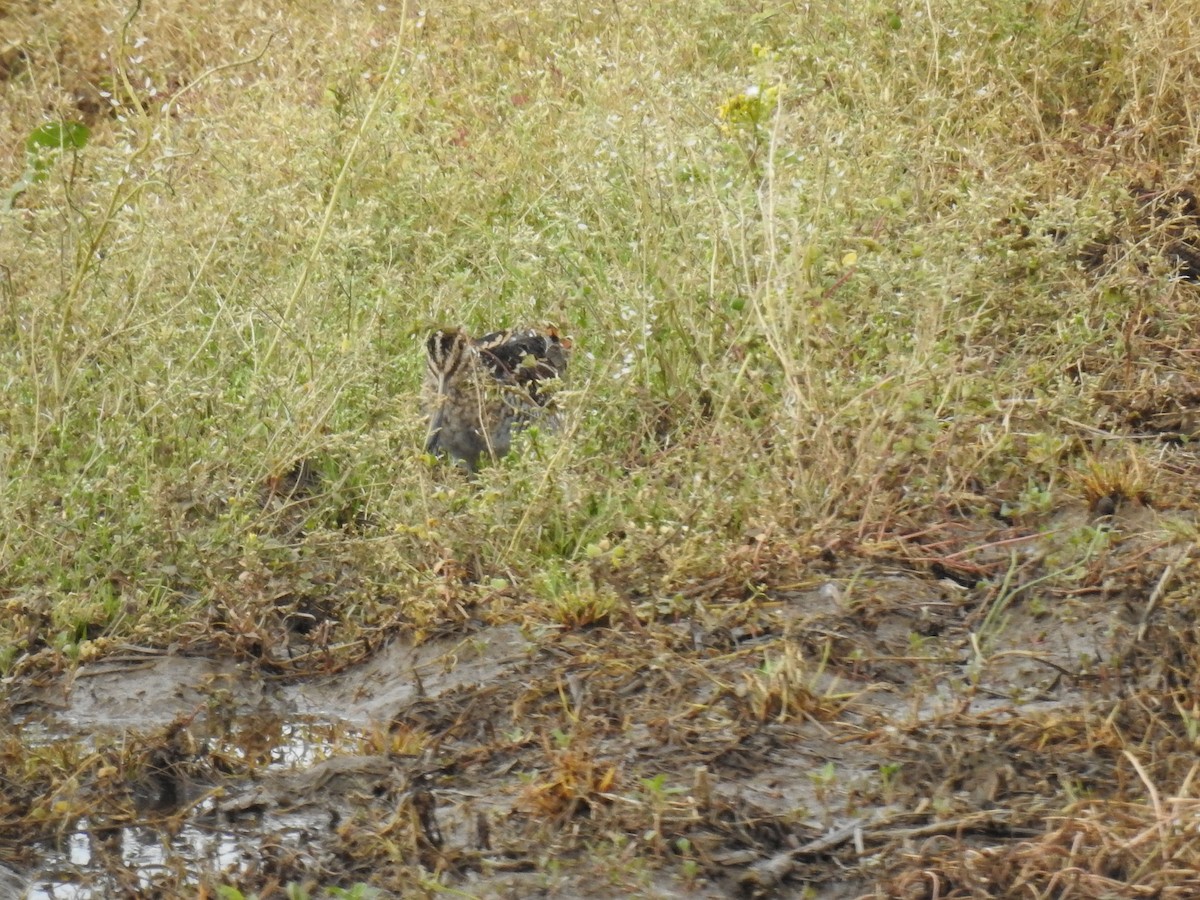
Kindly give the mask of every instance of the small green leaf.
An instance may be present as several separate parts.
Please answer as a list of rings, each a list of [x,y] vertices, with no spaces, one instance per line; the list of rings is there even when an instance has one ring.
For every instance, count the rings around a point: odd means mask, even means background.
[[[653,793],[657,793],[662,791],[665,785],[666,778],[665,774],[660,774],[653,777],[645,778],[641,778],[640,780],[644,788]]]
[[[90,136],[90,129],[84,124],[78,122],[46,123],[33,130],[26,139],[26,151],[32,155],[48,150],[81,149],[85,146]]]
[[[26,184],[37,184],[42,182],[46,179],[50,166],[49,161],[43,157],[30,154],[28,158],[28,164],[25,175]]]

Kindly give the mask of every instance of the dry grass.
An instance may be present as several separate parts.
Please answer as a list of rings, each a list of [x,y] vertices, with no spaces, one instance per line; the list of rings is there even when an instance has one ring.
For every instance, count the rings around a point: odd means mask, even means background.
[[[554,633],[609,627],[642,636],[685,620],[740,633],[755,603],[857,562],[953,579],[971,592],[975,665],[992,663],[1014,607],[1030,603],[1067,622],[1080,598],[1130,596],[1143,642],[1161,617],[1189,610],[1197,478],[1200,210],[1193,195],[1200,142],[1200,14],[1187,2],[1004,3],[985,11],[946,3],[861,4],[851,10],[745,4],[444,4],[303,4],[87,3],[11,2],[0,11],[0,216],[0,516],[0,668],[11,683],[107,656],[124,645],[183,646],[259,661],[289,675],[336,670],[368,658],[390,637],[516,621]],[[879,875],[900,896],[971,896],[1001,882],[1035,896],[1185,896],[1200,867],[1200,850],[1176,826],[1195,804],[1192,774],[1177,772],[1154,727],[1141,740],[1110,747],[1121,790],[1044,809],[1047,831],[996,852],[910,846],[911,872]],[[421,338],[434,324],[483,328],[552,322],[575,342],[563,435],[528,435],[518,454],[469,481],[420,455]],[[849,700],[823,682],[827,645],[761,658],[738,679],[749,716],[760,724],[844,718]],[[550,771],[525,796],[532,815],[592,804],[620,780],[603,754],[575,745],[544,749]],[[25,139],[46,123],[75,121],[91,129],[85,147],[30,160]],[[1194,721],[1184,685],[1139,696],[1174,741]],[[1197,652],[1190,632],[1174,634],[1165,667],[1178,676]],[[1125,514],[1137,525],[1109,532],[1102,517]],[[1078,725],[1093,749],[1100,711]],[[31,821],[29,800],[3,821]]]

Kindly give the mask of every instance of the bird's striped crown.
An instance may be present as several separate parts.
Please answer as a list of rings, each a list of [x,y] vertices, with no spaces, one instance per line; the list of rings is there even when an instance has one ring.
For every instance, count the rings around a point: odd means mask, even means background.
[[[553,428],[557,423],[553,394],[548,382],[565,377],[571,343],[554,329],[524,329],[494,332],[475,339],[459,328],[436,330],[427,339],[426,407],[430,419],[426,451],[445,455],[474,471],[484,457],[499,458],[509,451],[513,431],[535,421]]]

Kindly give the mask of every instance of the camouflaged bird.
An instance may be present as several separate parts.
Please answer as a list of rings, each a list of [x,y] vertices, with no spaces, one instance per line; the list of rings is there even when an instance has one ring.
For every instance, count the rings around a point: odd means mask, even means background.
[[[552,329],[543,332],[532,329],[496,332],[475,340],[461,330],[435,330],[427,340],[426,406],[430,424],[425,449],[435,455],[445,455],[474,472],[484,458],[498,459],[508,453],[514,431],[533,422],[553,427],[557,424],[553,396],[546,383],[564,377],[571,343]]]

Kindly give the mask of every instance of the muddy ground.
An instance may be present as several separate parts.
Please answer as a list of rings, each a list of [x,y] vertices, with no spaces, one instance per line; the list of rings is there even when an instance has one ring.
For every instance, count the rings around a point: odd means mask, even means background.
[[[1189,874],[1163,881],[1165,832],[1185,827],[1193,805],[1173,806],[1194,775],[1196,712],[1184,700],[1195,678],[1196,634],[1186,597],[1193,545],[1159,540],[1163,522],[1149,510],[1127,503],[1112,516],[1061,512],[1050,528],[963,519],[938,528],[817,551],[796,549],[788,576],[755,584],[719,577],[671,600],[679,614],[647,616],[644,597],[604,622],[577,629],[536,623],[488,624],[482,608],[448,631],[416,642],[398,633],[380,642],[363,663],[299,675],[279,661],[218,658],[197,647],[151,650],[130,647],[69,672],[32,674],[8,683],[9,762],[17,742],[63,759],[58,783],[23,786],[19,772],[5,772],[7,812],[47,791],[76,809],[70,826],[18,848],[6,833],[12,867],[33,897],[212,896],[220,885],[273,897],[295,882],[313,893],[365,883],[389,896],[727,897],[1195,896]],[[1132,829],[1116,841],[1118,821]]]

